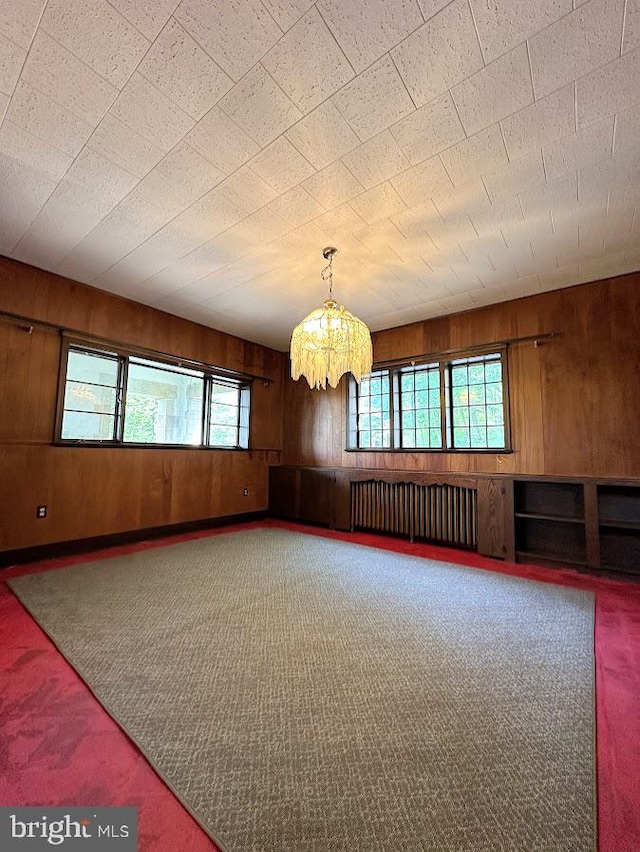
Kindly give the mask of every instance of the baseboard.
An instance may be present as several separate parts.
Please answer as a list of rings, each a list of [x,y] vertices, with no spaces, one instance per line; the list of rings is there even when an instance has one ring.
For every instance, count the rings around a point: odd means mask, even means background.
[[[262,520],[267,517],[267,511],[263,510],[176,524],[135,530],[94,537],[54,543],[0,552],[0,569],[10,566],[83,553],[126,544],[166,537],[253,521]]]

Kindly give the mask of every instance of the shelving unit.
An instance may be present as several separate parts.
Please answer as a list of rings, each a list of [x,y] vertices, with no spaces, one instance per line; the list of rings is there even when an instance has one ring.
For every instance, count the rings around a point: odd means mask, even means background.
[[[640,575],[640,487],[635,485],[618,485],[598,484],[597,491],[600,549],[602,567],[609,569]]]
[[[621,577],[640,577],[640,480],[607,480],[593,477],[553,479],[542,475],[499,476],[413,473],[410,480],[420,484],[450,484],[478,490],[478,552],[488,556],[555,567],[566,566],[588,570],[614,572]],[[277,516],[349,530],[351,521],[351,483],[371,479],[394,483],[407,481],[407,472],[341,468],[272,467],[270,471],[270,511]]]
[[[516,555],[520,561],[543,561],[550,564],[567,564],[581,566],[587,566],[587,543],[584,492],[582,483],[544,481],[514,480],[515,545]]]

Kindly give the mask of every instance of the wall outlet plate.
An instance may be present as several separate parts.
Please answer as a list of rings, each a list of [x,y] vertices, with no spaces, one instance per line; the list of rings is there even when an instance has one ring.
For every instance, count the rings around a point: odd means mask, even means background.
[[[37,510],[36,515],[38,519],[41,519],[46,518],[47,514],[47,506],[45,505],[39,505],[41,506],[37,506]]]

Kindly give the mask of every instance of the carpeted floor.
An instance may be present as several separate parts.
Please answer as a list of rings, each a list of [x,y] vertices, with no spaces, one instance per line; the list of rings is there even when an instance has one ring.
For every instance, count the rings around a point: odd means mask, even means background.
[[[14,589],[105,704],[210,833],[229,850],[468,850],[593,850],[593,609],[592,595],[267,528],[206,539],[11,581]]]

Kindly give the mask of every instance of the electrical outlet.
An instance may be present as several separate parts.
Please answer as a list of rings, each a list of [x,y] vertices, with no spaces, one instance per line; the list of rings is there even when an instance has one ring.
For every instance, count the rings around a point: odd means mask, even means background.
[[[249,489],[245,487],[244,489],[243,487],[243,497],[248,497],[249,495]]]
[[[47,514],[47,506],[45,505],[39,505],[41,506],[37,506],[37,518],[40,519],[46,518]]]

